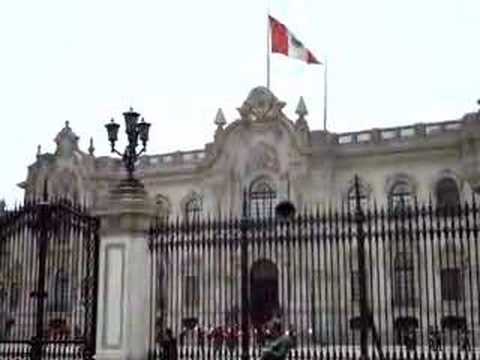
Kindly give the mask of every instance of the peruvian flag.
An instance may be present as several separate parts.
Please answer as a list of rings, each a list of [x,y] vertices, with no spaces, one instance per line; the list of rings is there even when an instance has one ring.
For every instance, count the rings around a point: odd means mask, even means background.
[[[271,34],[271,50],[275,53],[280,53],[290,57],[296,58],[311,64],[322,64],[315,57],[310,50],[309,50],[290,32],[286,26],[274,18],[269,15],[269,19]]]

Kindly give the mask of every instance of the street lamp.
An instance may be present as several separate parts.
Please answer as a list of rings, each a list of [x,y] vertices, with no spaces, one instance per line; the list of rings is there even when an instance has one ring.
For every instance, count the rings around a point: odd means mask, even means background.
[[[125,120],[126,132],[128,139],[128,143],[123,154],[115,149],[115,143],[118,139],[118,132],[120,125],[116,123],[112,117],[111,122],[105,125],[108,133],[108,138],[111,145],[111,153],[115,153],[121,156],[128,174],[128,180],[134,180],[133,175],[135,168],[135,164],[141,154],[145,152],[148,138],[150,123],[146,123],[143,118],[138,122],[140,114],[136,112],[131,108],[127,112],[123,113]],[[142,149],[137,153],[137,148],[139,140],[142,142]]]
[[[282,200],[276,205],[275,210],[275,214],[278,219],[283,222],[287,222],[287,223],[294,219],[296,211],[295,205],[290,201],[290,179],[288,174],[287,177],[287,198]]]
[[[295,207],[291,201],[287,199],[280,202],[278,204],[275,208],[275,213],[276,215],[281,221],[288,222],[294,218],[296,210]]]

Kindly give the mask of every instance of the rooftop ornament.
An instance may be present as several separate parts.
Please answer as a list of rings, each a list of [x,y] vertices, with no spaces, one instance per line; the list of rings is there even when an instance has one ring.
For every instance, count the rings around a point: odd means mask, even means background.
[[[128,174],[127,181],[134,182],[138,182],[134,177],[135,165],[140,155],[146,151],[146,145],[149,139],[149,129],[151,124],[146,122],[142,118],[140,122],[138,121],[140,114],[136,112],[131,108],[123,114],[125,120],[126,132],[128,139],[128,143],[123,154],[116,150],[115,144],[118,139],[118,132],[120,125],[116,123],[112,117],[111,122],[105,125],[108,133],[108,138],[111,145],[111,152],[121,156]],[[142,146],[141,150],[137,152],[137,148],[140,140]]]

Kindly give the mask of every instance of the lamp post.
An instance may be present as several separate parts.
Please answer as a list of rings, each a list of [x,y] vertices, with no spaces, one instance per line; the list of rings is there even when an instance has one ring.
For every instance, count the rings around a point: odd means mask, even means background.
[[[138,183],[138,181],[134,178],[135,164],[141,154],[145,152],[149,136],[149,131],[150,123],[145,122],[143,117],[139,123],[138,120],[140,114],[136,112],[131,107],[128,111],[123,113],[124,118],[125,120],[126,132],[128,139],[128,143],[123,154],[115,149],[115,143],[118,139],[118,132],[120,125],[116,123],[112,117],[111,122],[105,125],[108,133],[108,138],[111,145],[111,153],[115,153],[121,156],[128,174],[127,181],[131,183]],[[142,146],[141,150],[137,153],[137,148],[140,139]]]

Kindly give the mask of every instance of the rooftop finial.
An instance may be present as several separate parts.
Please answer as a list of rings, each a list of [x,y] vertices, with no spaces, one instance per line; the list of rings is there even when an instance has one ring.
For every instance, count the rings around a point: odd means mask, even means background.
[[[90,137],[90,144],[88,150],[89,154],[92,156],[94,156],[94,152],[95,150],[93,142],[93,137]]]
[[[295,112],[298,116],[302,118],[309,114],[305,104],[303,96],[300,96],[300,98]]]
[[[69,122],[67,119],[65,122],[65,128],[69,129],[70,128],[69,123]]]
[[[214,122],[217,126],[222,127],[226,124],[226,120],[223,112],[221,108],[219,108],[215,117],[215,121]]]
[[[41,145],[39,145],[41,144],[37,145],[37,151],[36,155],[37,159],[40,157],[41,153]]]

